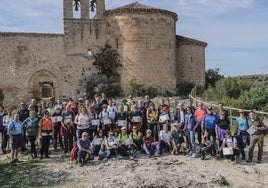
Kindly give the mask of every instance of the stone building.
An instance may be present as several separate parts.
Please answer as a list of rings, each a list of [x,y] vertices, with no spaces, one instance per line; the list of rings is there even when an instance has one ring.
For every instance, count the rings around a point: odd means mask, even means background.
[[[77,98],[85,86],[86,81],[88,77],[96,72],[96,68],[93,64],[94,60],[94,56],[90,55],[91,51],[95,53],[107,44],[118,51],[120,55],[120,61],[123,66],[118,69],[121,78],[120,84],[123,91],[126,91],[130,80],[135,78],[137,83],[143,84],[146,87],[152,86],[174,92],[177,85],[186,82],[193,82],[197,85],[204,86],[205,82],[205,51],[206,43],[193,39],[187,38],[183,36],[176,35],[176,22],[178,18],[176,13],[143,5],[137,2],[111,10],[105,10],[105,0],[79,0],[79,12],[74,12],[74,0],[63,0],[63,16],[64,34],[18,33],[0,32],[0,50],[1,78],[0,87],[4,92],[6,100],[10,102],[17,100],[27,100],[31,98],[39,98],[68,96]],[[91,8],[95,9],[92,16]],[[94,3],[95,7],[88,8]]]

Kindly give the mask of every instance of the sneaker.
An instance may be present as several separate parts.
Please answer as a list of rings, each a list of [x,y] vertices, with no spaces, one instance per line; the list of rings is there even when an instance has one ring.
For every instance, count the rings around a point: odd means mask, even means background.
[[[261,160],[257,160],[257,163],[260,164],[261,162]]]
[[[48,155],[46,155],[45,158],[50,158],[50,156]]]
[[[161,155],[157,153],[154,154],[155,157],[159,157]]]
[[[123,159],[123,158],[120,154],[119,156],[118,154],[117,159]]]
[[[135,158],[132,156],[130,156],[129,159],[132,160]]]
[[[252,162],[252,159],[249,159],[245,162],[249,163]]]
[[[191,156],[192,156],[193,152],[191,151],[189,151],[188,155]]]
[[[78,162],[78,166],[81,167],[83,166],[82,162]]]
[[[198,157],[197,156],[196,152],[195,154],[194,152],[191,157],[194,158]]]
[[[10,164],[15,164],[15,159],[12,159],[10,162]]]
[[[19,161],[16,157],[14,160],[14,163],[20,162]]]

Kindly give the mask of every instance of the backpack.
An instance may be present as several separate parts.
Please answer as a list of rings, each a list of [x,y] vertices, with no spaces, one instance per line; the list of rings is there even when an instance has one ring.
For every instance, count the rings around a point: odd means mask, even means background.
[[[70,161],[73,161],[77,159],[78,146],[76,142],[74,142],[73,147],[70,153]]]

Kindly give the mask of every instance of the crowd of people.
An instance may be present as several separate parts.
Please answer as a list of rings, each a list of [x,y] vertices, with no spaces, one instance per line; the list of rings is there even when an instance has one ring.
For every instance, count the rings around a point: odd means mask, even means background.
[[[112,99],[108,99],[105,93],[95,95],[94,100],[86,100],[79,98],[77,102],[70,98],[66,101],[57,100],[55,104],[42,100],[38,103],[34,98],[28,105],[22,101],[19,108],[14,115],[12,112],[13,108],[0,106],[0,129],[2,140],[1,150],[2,154],[6,154],[9,139],[12,144],[11,152],[12,164],[17,162],[19,152],[27,149],[26,145],[30,145],[30,154],[32,158],[37,158],[38,154],[36,144],[40,138],[40,146],[39,156],[40,160],[44,158],[50,158],[51,143],[55,151],[61,151],[67,154],[70,153],[70,162],[76,162],[82,167],[87,161],[92,160],[96,157],[100,160],[107,158],[116,158],[120,159],[124,158],[135,159],[141,152],[150,157],[155,156],[156,157],[160,156],[164,153],[174,155],[185,155],[195,158],[200,157],[203,161],[207,155],[218,158],[228,158],[235,163],[244,160],[250,163],[253,159],[254,146],[258,143],[258,150],[257,163],[261,163],[263,152],[263,145],[265,133],[267,128],[254,111],[250,111],[247,117],[243,109],[238,110],[239,115],[236,119],[236,126],[235,131],[231,134],[230,120],[228,117],[228,111],[225,110],[222,103],[218,103],[218,108],[214,110],[211,106],[205,107],[201,101],[196,108],[189,99],[186,104],[180,102],[172,112],[169,106],[162,97],[156,105],[147,94],[143,99],[135,100],[131,94],[129,98],[120,100],[119,105]],[[249,152],[246,160],[245,146],[249,145]]]

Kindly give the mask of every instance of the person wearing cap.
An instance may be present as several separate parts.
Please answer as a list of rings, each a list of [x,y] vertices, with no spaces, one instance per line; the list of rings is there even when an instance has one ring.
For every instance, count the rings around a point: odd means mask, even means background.
[[[82,135],[82,137],[78,139],[77,144],[78,148],[77,157],[77,161],[79,166],[82,167],[87,161],[94,160],[94,155],[91,149],[91,144],[88,138],[88,134],[87,132],[83,132]]]
[[[175,123],[174,125],[174,129],[171,134],[172,134],[172,149],[171,154],[173,155],[177,155],[186,151],[187,151],[188,144],[187,143],[187,139],[180,123]]]
[[[249,141],[249,135],[247,131],[247,130],[249,127],[248,123],[248,119],[245,115],[245,113],[243,109],[239,109],[238,111],[239,115],[240,116],[236,118],[236,124],[235,135],[237,136],[238,146],[239,149],[241,154],[242,154],[242,160],[245,160],[246,156],[244,148],[248,145]]]
[[[42,119],[40,120],[39,125],[39,136],[42,137],[42,142],[40,150],[40,159],[43,159],[43,155],[45,155],[45,158],[50,158],[49,153],[50,138],[54,136],[54,129],[52,121],[50,117],[50,115],[48,111],[45,111],[45,112]]]
[[[130,138],[128,132],[127,134],[127,129],[126,127],[122,127],[121,129],[121,133],[118,135],[117,139],[119,143],[120,147],[119,146],[120,152],[120,154],[125,157],[129,157],[129,154],[130,152],[133,148],[133,140]]]
[[[152,131],[149,129],[146,130],[146,134],[147,135],[143,136],[142,140],[143,146],[142,144],[143,149],[145,152],[148,158],[152,157],[153,155],[157,157],[160,156],[160,147],[159,142],[154,142],[154,139],[152,135]]]
[[[249,127],[254,127],[252,128],[256,131],[250,135],[250,143],[247,162],[252,162],[254,150],[255,145],[258,144],[257,163],[261,163],[263,153],[264,137],[263,131],[267,130],[267,128],[263,123],[261,119],[257,117],[255,112],[254,111],[250,111],[249,115],[249,119],[248,121]]]
[[[159,114],[159,126],[160,130],[163,130],[163,126],[164,124],[168,125],[168,129],[170,132],[171,128],[170,125],[171,119],[170,110],[169,112],[169,107],[167,105],[163,105],[163,106]]]
[[[114,136],[114,135],[113,131],[109,131],[108,134],[108,136],[106,140],[105,141],[105,149],[99,156],[100,160],[104,158],[118,157],[116,158],[121,159],[122,159],[122,157],[119,153],[119,144],[117,140]]]
[[[213,113],[213,109],[212,106],[209,106],[207,109],[207,114],[203,117],[201,129],[202,129],[202,131],[206,137],[207,138],[210,140],[213,139],[213,143],[215,144],[213,150],[213,154],[216,155],[217,146],[216,145],[216,131],[217,116]]]

